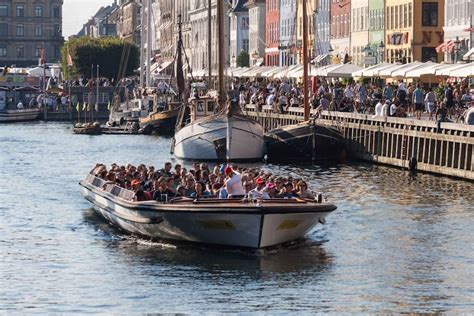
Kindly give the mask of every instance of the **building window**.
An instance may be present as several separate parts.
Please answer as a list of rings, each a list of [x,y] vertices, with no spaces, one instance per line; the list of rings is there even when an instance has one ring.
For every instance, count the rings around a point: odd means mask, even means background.
[[[437,53],[435,48],[433,47],[422,47],[422,62],[430,61],[435,62],[437,62]]]
[[[16,28],[16,35],[21,37],[25,35],[24,32],[24,25],[22,24],[18,24]]]
[[[248,52],[249,50],[249,40],[247,39],[243,39],[242,48],[243,51]]]
[[[430,2],[425,2],[423,3],[422,4],[422,26],[437,26],[438,24],[438,3]]]
[[[60,57],[60,50],[59,46],[54,46],[54,57],[57,61]]]
[[[16,8],[16,16],[19,17],[24,17],[24,13],[25,13],[24,9],[24,5],[17,5]]]
[[[3,44],[1,45],[0,46],[0,57],[6,57],[7,55],[7,46]]]
[[[0,16],[4,17],[9,15],[8,8],[8,6],[6,5],[0,5]]]
[[[55,18],[59,18],[60,16],[60,7],[56,6],[55,6],[53,10],[53,17]]]
[[[24,45],[17,45],[17,57],[24,57]]]
[[[40,24],[41,25],[36,25],[35,28],[35,36],[37,37],[41,37],[43,32],[42,31],[42,25]]]
[[[0,36],[7,36],[8,34],[8,24],[6,23],[0,23]]]
[[[43,13],[42,15],[42,5],[36,5],[35,8],[35,17],[42,17]]]
[[[41,57],[42,47],[41,45],[36,45],[35,48],[35,57],[39,58]]]

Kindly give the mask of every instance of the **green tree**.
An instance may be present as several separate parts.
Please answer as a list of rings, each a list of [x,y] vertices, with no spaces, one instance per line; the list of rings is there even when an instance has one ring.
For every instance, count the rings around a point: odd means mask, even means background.
[[[68,74],[69,77],[81,74],[90,78],[92,65],[100,65],[100,76],[117,79],[120,71],[124,76],[132,75],[139,64],[139,50],[137,46],[131,43],[125,41],[117,37],[105,37],[99,38],[82,37],[69,39],[62,48],[61,53],[61,61],[63,73]],[[73,65],[68,67],[68,52],[71,56]],[[124,57],[129,50],[128,61]],[[95,66],[93,71],[96,72]]]
[[[248,52],[244,51],[242,51],[238,56],[236,60],[236,62],[237,66],[242,67],[249,67],[249,56]]]

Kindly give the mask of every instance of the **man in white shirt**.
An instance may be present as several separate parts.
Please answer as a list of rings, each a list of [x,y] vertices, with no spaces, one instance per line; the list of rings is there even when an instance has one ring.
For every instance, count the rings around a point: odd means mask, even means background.
[[[387,116],[388,116],[390,105],[390,101],[388,100],[387,99],[384,103],[383,107],[382,108],[382,116],[386,117]]]
[[[381,100],[379,100],[375,107],[375,115],[372,117],[379,117],[383,116],[383,110],[382,112],[383,105]]]
[[[397,109],[397,105],[394,103],[392,103],[390,107],[390,116],[395,116]]]
[[[245,192],[244,188],[242,184],[242,179],[240,173],[239,173],[235,171],[229,166],[227,166],[224,171],[224,172],[227,177],[227,178],[224,185],[226,187],[228,194],[229,198],[233,198],[237,197],[237,198],[245,196]]]

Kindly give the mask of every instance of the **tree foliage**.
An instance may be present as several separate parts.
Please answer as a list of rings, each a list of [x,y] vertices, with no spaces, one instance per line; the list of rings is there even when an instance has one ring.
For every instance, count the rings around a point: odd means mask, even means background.
[[[94,65],[94,76],[96,76],[96,70],[95,65],[100,65],[100,77],[114,78],[116,79],[121,69],[125,76],[133,75],[134,70],[139,66],[139,50],[137,46],[132,43],[123,40],[117,37],[103,37],[99,38],[83,37],[78,38],[71,38],[65,43],[61,51],[61,60],[63,72],[73,76],[82,74],[86,77],[91,77],[91,66]],[[129,57],[127,62],[121,64],[122,54],[126,52],[127,46],[130,47]],[[68,51],[72,58],[73,66],[67,66],[67,59]],[[126,63],[126,70],[123,69]]]
[[[237,66],[240,67],[249,67],[249,56],[248,52],[244,51],[242,51],[238,56],[236,62]]]

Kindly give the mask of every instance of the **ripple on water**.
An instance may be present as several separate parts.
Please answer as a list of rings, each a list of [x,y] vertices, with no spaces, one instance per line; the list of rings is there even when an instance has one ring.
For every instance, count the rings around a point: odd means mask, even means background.
[[[441,312],[470,313],[474,308],[472,301],[472,268],[474,264],[473,209],[472,183],[424,174],[411,175],[398,169],[364,164],[353,164],[333,166],[254,164],[276,174],[286,174],[303,178],[317,191],[321,191],[339,208],[327,218],[327,224],[312,231],[305,239],[269,250],[247,251],[140,239],[123,234],[96,215],[79,193],[78,183],[96,162],[143,163],[161,167],[165,161],[178,161],[169,154],[169,138],[133,136],[107,136],[93,137],[71,134],[69,123],[38,123],[0,125],[0,140],[2,144],[0,177],[7,180],[0,188],[0,311],[27,313],[152,313],[157,311],[191,313],[207,312],[228,313],[266,312],[271,313],[315,312],[326,313],[382,313]]]

